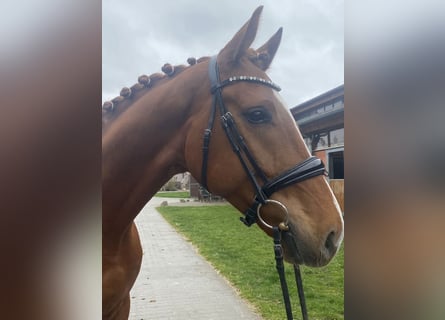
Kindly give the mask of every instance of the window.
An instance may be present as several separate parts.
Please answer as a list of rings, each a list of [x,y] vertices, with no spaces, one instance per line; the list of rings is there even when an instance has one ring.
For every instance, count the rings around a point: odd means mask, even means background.
[[[334,152],[330,152],[329,155],[329,178],[332,179],[344,179],[344,152],[342,151],[338,151]]]
[[[329,138],[327,133],[320,133],[322,134],[317,134],[313,136],[312,145],[315,146],[313,150],[323,149],[328,147],[329,143]]]
[[[338,100],[333,103],[333,108],[334,110],[339,109],[343,107],[344,103],[343,99],[339,100]]]
[[[328,132],[324,133],[316,134],[312,136],[313,141],[309,138],[306,138],[305,141],[307,145],[314,146],[314,150],[324,149],[332,147],[340,146],[344,145],[344,128],[339,128],[341,129],[332,130]]]
[[[330,146],[341,145],[345,144],[344,143],[344,128],[339,128],[341,129],[338,129],[330,131],[329,136],[330,134]]]

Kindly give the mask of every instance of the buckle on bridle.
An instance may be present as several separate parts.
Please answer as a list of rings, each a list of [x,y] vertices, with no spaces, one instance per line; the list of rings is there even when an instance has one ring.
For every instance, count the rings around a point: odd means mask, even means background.
[[[240,217],[240,221],[244,223],[247,227],[249,227],[256,223],[257,219],[257,216],[256,211],[255,211],[251,208],[250,208],[245,212],[245,216],[244,217]]]

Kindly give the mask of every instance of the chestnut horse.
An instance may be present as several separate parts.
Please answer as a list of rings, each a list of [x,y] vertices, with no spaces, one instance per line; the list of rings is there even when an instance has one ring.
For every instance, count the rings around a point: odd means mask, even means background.
[[[256,222],[268,235],[272,235],[271,227],[279,225],[283,233],[283,248],[286,260],[291,263],[322,266],[328,263],[336,253],[343,237],[343,220],[336,200],[323,174],[324,168],[320,160],[311,157],[292,117],[276,93],[280,88],[271,82],[265,72],[270,65],[281,41],[282,28],[257,50],[249,48],[255,38],[262,7],[258,7],[249,20],[214,58],[189,59],[190,67],[165,65],[162,74],[141,76],[138,83],[131,88],[124,88],[119,97],[103,105],[102,173],[103,211],[103,319],[128,319],[130,303],[129,293],[140,270],[142,255],[140,240],[133,220],[149,200],[174,174],[188,171],[213,193],[222,196],[241,212],[247,212],[245,224]],[[219,115],[223,125],[214,120]]]

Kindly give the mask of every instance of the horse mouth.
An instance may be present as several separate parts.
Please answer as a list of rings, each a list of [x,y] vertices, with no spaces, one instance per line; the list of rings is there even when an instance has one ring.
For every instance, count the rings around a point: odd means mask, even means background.
[[[311,252],[304,243],[296,238],[295,233],[292,228],[288,231],[282,232],[282,243],[284,255],[284,259],[288,262],[295,265],[306,265],[312,267],[319,267],[324,265],[323,260],[319,254],[318,256]]]
[[[304,264],[304,260],[300,252],[295,238],[293,234],[289,231],[285,231],[283,232],[282,233],[282,243],[284,255],[284,259],[288,262],[292,264]]]

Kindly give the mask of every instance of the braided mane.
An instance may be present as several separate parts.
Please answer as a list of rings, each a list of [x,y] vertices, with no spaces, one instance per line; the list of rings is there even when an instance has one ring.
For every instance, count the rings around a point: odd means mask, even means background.
[[[211,57],[202,57],[198,59],[194,58],[188,58],[187,61],[190,66],[182,65],[174,66],[168,63],[164,64],[161,69],[163,73],[154,73],[149,76],[145,75],[145,74],[138,77],[138,82],[130,87],[121,88],[120,95],[110,100],[103,103],[102,108],[102,128],[103,128],[115,119],[138,98],[143,95],[141,94],[161,83],[165,82],[172,78],[186,69],[196,64],[209,60]]]
[[[121,88],[120,95],[110,100],[103,103],[102,108],[102,131],[104,131],[108,125],[127,109],[131,104],[144,94],[148,90],[156,86],[169,80],[186,69],[198,63],[208,61],[211,57],[205,56],[198,59],[192,57],[187,59],[189,66],[181,65],[174,66],[168,63],[164,64],[161,69],[163,73],[154,73],[149,76],[145,75],[138,76],[138,83],[137,83],[130,87]],[[266,52],[258,52],[250,47],[247,52],[248,58],[258,66],[261,67],[270,60],[269,54]]]

